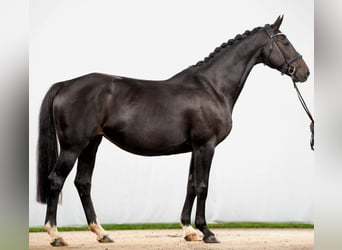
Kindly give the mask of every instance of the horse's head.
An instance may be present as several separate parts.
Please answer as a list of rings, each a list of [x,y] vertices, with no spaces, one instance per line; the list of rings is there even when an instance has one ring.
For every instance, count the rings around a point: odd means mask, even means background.
[[[275,22],[271,25],[265,25],[264,29],[267,36],[267,42],[262,51],[263,59],[265,64],[280,71],[280,72],[289,76],[296,82],[305,82],[307,79],[310,73],[307,65],[300,54],[296,50],[287,38],[285,34],[281,33],[279,29],[283,19],[283,16],[279,16]]]

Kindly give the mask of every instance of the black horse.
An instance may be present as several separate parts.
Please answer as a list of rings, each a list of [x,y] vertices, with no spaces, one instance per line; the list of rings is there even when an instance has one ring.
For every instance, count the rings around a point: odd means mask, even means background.
[[[207,226],[205,216],[205,205],[207,196],[210,167],[216,146],[229,135],[232,127],[232,111],[247,78],[254,65],[263,63],[289,76],[296,82],[305,82],[309,75],[309,69],[299,53],[294,48],[285,35],[278,30],[284,17],[280,16],[273,24],[247,31],[223,44],[202,61],[184,70],[167,80],[159,81],[142,80],[97,73],[93,73],[74,79],[54,84],[47,93],[42,103],[39,124],[38,155],[38,201],[47,204],[45,227],[52,238],[52,246],[62,246],[67,244],[57,232],[56,214],[59,195],[65,180],[78,158],[78,163],[75,184],[81,200],[90,230],[96,233],[98,242],[112,242],[97,219],[90,195],[91,181],[97,150],[103,136],[124,150],[137,154],[147,156],[157,156],[192,152],[185,203],[181,215],[181,224],[184,230],[184,238],[190,241],[199,240],[190,222],[191,213],[195,197],[197,198],[195,225],[203,234],[203,241],[207,243],[218,243],[217,239]],[[61,153],[58,154],[57,136]]]

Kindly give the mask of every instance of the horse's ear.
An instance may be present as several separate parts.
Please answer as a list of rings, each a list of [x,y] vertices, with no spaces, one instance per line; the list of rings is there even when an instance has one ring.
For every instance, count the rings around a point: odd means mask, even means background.
[[[280,25],[282,24],[283,18],[284,16],[282,15],[280,16],[278,16],[278,18],[276,20],[271,26],[273,29],[274,30],[276,31],[279,30]]]

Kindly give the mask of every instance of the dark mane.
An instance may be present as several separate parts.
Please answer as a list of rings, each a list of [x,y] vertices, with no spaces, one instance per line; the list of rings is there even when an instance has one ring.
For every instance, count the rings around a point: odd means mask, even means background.
[[[196,63],[193,67],[196,67],[208,62],[210,59],[214,57],[222,51],[223,49],[232,47],[234,45],[246,38],[248,36],[255,33],[260,30],[264,28],[265,27],[257,27],[252,30],[251,31],[247,30],[241,35],[241,34],[236,35],[234,38],[235,39],[230,39],[226,42],[222,43],[218,48],[217,46],[213,52],[212,52],[206,57],[202,60]]]

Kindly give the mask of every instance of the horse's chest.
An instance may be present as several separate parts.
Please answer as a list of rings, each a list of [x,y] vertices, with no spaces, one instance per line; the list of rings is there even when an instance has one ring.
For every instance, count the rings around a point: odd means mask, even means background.
[[[219,131],[217,138],[218,143],[225,139],[229,134],[232,128],[232,121],[230,118],[228,119],[223,123],[222,127]]]
[[[225,139],[229,134],[232,128],[232,122],[231,117],[227,115],[226,117],[221,117],[221,119],[218,119],[216,124],[215,129],[216,134],[217,142],[218,143]]]

